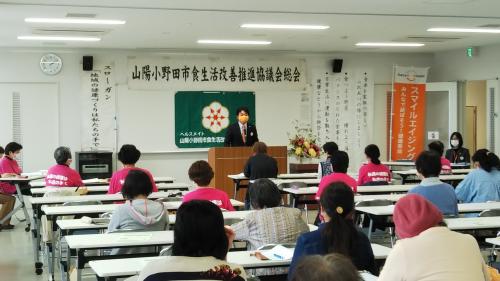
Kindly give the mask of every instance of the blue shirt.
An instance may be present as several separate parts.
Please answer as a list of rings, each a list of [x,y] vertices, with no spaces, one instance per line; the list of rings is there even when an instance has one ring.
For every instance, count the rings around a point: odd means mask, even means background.
[[[479,168],[472,171],[460,182],[455,191],[458,199],[465,203],[481,203],[489,201],[500,201],[500,171],[493,168],[490,173],[486,171],[481,168]]]
[[[443,215],[450,215],[454,216],[458,215],[457,197],[453,188],[451,185],[441,182],[438,177],[424,178],[419,185],[413,188],[408,191],[409,194],[418,194],[424,197],[436,206],[441,211]]]
[[[288,273],[288,280],[290,280],[293,274],[295,267],[302,257],[309,255],[324,255],[328,254],[327,249],[322,236],[323,229],[325,228],[326,223],[322,223],[317,230],[303,234],[298,238]],[[358,270],[368,270],[373,274],[378,276],[378,269],[376,268],[373,251],[371,247],[371,244],[367,237],[361,230],[357,229],[357,235],[354,242],[356,246],[355,254],[351,258]]]

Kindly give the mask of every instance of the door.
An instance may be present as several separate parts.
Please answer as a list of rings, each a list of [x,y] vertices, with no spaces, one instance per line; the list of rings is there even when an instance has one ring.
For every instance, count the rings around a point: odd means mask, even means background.
[[[464,136],[464,143],[468,144],[468,148],[473,152],[477,150],[477,107],[475,106],[466,106],[465,109],[465,118],[464,123],[465,121]]]

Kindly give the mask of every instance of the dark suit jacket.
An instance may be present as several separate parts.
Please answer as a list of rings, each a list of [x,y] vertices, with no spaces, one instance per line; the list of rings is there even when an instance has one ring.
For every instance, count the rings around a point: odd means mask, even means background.
[[[244,171],[245,176],[252,180],[263,178],[276,178],[278,173],[278,168],[276,159],[266,154],[257,154],[250,157],[245,166]]]
[[[253,146],[254,142],[258,142],[258,137],[256,128],[254,125],[247,123],[247,129],[246,142],[244,145],[243,141],[240,128],[238,122],[232,124],[227,128],[225,137],[224,146],[230,147]]]

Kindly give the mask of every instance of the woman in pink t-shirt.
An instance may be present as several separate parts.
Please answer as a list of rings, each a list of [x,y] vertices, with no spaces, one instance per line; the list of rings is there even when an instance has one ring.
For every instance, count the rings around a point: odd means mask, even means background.
[[[391,173],[389,168],[381,163],[379,159],[380,155],[380,151],[377,145],[371,144],[365,147],[365,154],[368,162],[360,167],[358,174],[358,178],[357,182],[358,186],[365,185],[387,185],[391,180]]]
[[[133,145],[129,144],[124,144],[121,148],[118,154],[118,160],[123,164],[123,168],[113,173],[108,190],[108,194],[113,194],[121,192],[122,187],[128,174],[130,170],[141,170],[146,173],[149,177],[153,186],[153,192],[157,192],[158,189],[152,175],[148,170],[136,167],[135,165],[141,156],[141,152]]]
[[[22,171],[16,160],[17,155],[22,151],[22,145],[16,142],[10,142],[5,146],[4,156],[0,160],[0,174],[5,175],[4,177],[18,177],[21,175]],[[5,182],[0,182],[0,193],[6,194],[10,195],[16,193],[16,188],[13,184]]]
[[[183,198],[183,202],[188,202],[192,200],[205,200],[210,201],[215,204],[220,208],[225,209],[229,211],[233,211],[235,210],[226,192],[209,186],[211,181],[214,176],[213,170],[207,161],[200,160],[193,163],[189,169],[188,174],[190,179],[196,183],[197,185],[196,189],[186,194]]]
[[[444,145],[441,141],[437,140],[432,142],[428,144],[428,147],[429,151],[432,151],[438,154],[441,158],[440,157],[441,165],[441,174],[452,174],[452,169],[450,161],[444,157],[443,158],[444,149]]]
[[[330,183],[337,182],[343,182],[349,186],[355,193],[357,190],[357,184],[356,180],[351,177],[347,174],[349,163],[349,157],[347,153],[343,151],[337,151],[331,156],[331,160],[333,173],[322,178],[320,182],[318,190],[315,196],[316,200],[319,200],[323,191]]]
[[[61,146],[56,149],[54,153],[54,157],[57,164],[49,168],[47,174],[45,178],[45,182],[46,186],[55,187],[77,187],[84,186],[80,174],[75,170],[69,167],[72,162],[72,158],[71,151],[68,147]]]

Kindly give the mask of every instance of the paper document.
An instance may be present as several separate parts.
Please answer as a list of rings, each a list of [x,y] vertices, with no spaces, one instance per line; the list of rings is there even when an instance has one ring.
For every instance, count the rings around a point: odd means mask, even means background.
[[[263,255],[270,260],[291,260],[293,256],[294,250],[294,248],[289,248],[285,247],[282,245],[277,245],[272,248],[268,250],[261,251],[262,255]]]

